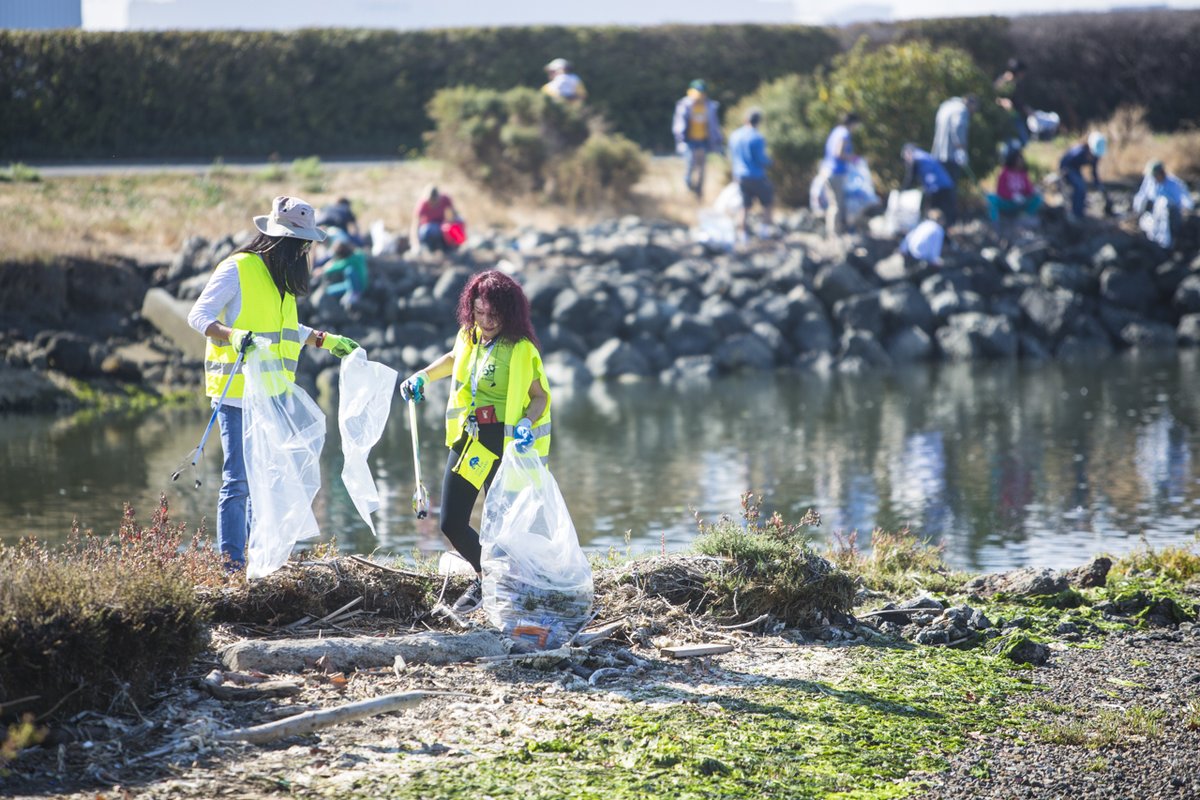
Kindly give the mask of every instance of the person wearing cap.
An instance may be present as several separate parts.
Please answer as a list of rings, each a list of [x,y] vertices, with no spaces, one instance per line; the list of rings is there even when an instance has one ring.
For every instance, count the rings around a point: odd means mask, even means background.
[[[456,313],[459,330],[452,349],[406,379],[400,386],[401,397],[408,402],[423,403],[427,384],[449,377],[451,385],[446,411],[446,446],[450,449],[443,477],[440,519],[442,532],[477,574],[475,579],[453,606],[455,613],[469,613],[481,604],[481,546],[478,532],[470,526],[471,517],[481,489],[487,491],[511,443],[517,453],[531,453],[545,461],[549,456],[552,424],[550,387],[531,320],[530,303],[521,286],[505,273],[495,269],[475,274],[460,292]]]
[[[906,143],[902,149],[902,155],[905,165],[905,176],[900,189],[906,190],[916,186],[922,190],[926,203],[931,207],[940,209],[946,225],[953,225],[956,220],[955,210],[955,182],[943,165],[929,153],[917,147],[912,143]]]
[[[860,124],[860,118],[855,112],[849,112],[842,117],[841,123],[833,128],[827,139],[825,146],[825,154],[822,164],[822,171],[826,176],[827,199],[828,203],[826,210],[826,236],[831,240],[835,239],[847,230],[846,184],[851,164],[859,158],[854,154],[852,136]]]
[[[223,454],[222,483],[218,498],[217,540],[220,551],[236,569],[244,566],[249,514],[249,496],[243,448],[242,399],[244,395],[244,374],[234,370],[240,352],[253,346],[256,340],[267,339],[270,353],[279,358],[286,377],[293,382],[302,345],[317,346],[343,358],[359,346],[347,337],[310,328],[298,322],[296,298],[308,295],[310,278],[309,249],[312,242],[322,242],[327,235],[317,226],[313,206],[295,197],[275,197],[269,215],[253,217],[258,234],[250,243],[219,264],[187,317],[190,326],[207,337],[205,360],[205,392],[217,408]]]
[[[747,111],[744,124],[732,133],[729,140],[729,151],[733,177],[738,184],[742,197],[740,213],[740,226],[743,238],[748,238],[750,231],[749,216],[751,207],[756,200],[762,205],[764,219],[761,228],[766,232],[771,224],[774,189],[767,175],[767,169],[771,161],[766,149],[766,141],[759,129],[763,116],[762,109],[752,108]]]
[[[1071,213],[1074,219],[1079,220],[1084,218],[1088,185],[1082,174],[1084,167],[1090,167],[1092,175],[1092,186],[1104,194],[1106,211],[1110,205],[1108,194],[1099,177],[1098,165],[1101,157],[1105,154],[1107,144],[1105,136],[1097,131],[1093,131],[1082,141],[1069,148],[1060,160],[1059,169],[1062,180],[1071,187]]]
[[[545,65],[544,69],[547,74],[548,81],[542,88],[543,92],[554,98],[571,103],[580,103],[586,100],[587,92],[583,82],[573,71],[571,63],[562,58],[556,58]]]
[[[1133,210],[1140,215],[1139,226],[1149,239],[1165,249],[1171,248],[1182,224],[1183,212],[1194,209],[1194,203],[1186,183],[1176,176],[1167,172],[1162,161],[1154,160],[1147,165],[1143,182],[1133,200]]]
[[[1010,129],[1006,143],[1007,150],[1023,149],[1029,140],[1029,130],[1026,120],[1033,110],[1024,98],[1023,82],[1026,72],[1026,65],[1019,58],[1009,58],[1004,69],[994,80],[993,87],[997,95],[995,101],[1005,112],[1009,119]]]
[[[677,152],[685,158],[685,186],[699,198],[703,196],[706,160],[709,153],[719,153],[723,145],[718,113],[719,105],[716,101],[709,99],[706,82],[700,78],[691,82],[685,96],[676,103],[672,126]]]

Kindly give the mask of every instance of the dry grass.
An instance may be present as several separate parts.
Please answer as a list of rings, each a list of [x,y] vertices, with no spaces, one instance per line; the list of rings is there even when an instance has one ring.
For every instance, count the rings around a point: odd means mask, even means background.
[[[1145,121],[1145,109],[1138,107],[1122,107],[1109,120],[1093,128],[1105,132],[1108,142],[1108,149],[1101,163],[1101,175],[1104,180],[1135,184],[1141,181],[1147,163],[1156,159],[1163,161],[1168,171],[1176,174],[1193,186],[1200,181],[1200,129],[1167,134],[1154,132]],[[1052,141],[1031,143],[1027,150],[1031,173],[1034,177],[1054,171],[1062,154],[1078,140],[1079,136],[1061,136]],[[988,185],[994,185],[994,177]]]
[[[655,159],[635,189],[629,206],[596,208],[585,212],[523,198],[499,197],[481,191],[441,162],[418,160],[368,165],[331,165],[304,158],[294,163],[252,167],[229,166],[217,163],[197,174],[153,172],[72,177],[43,176],[37,181],[6,183],[0,195],[0,214],[19,223],[0,228],[0,251],[10,260],[44,259],[62,255],[93,257],[114,255],[148,261],[168,261],[187,237],[197,235],[213,239],[250,228],[252,215],[265,213],[273,196],[292,193],[319,207],[345,195],[352,200],[361,225],[383,219],[388,229],[407,233],[414,204],[425,186],[434,182],[451,196],[472,229],[551,228],[629,214],[693,222],[698,204],[682,187],[682,161],[675,159]],[[712,199],[720,189],[719,174],[712,174],[707,186]]]

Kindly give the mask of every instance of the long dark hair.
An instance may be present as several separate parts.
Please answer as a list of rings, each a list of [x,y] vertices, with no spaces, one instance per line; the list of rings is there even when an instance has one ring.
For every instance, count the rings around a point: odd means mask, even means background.
[[[474,303],[476,299],[483,298],[501,321],[499,337],[515,344],[525,337],[540,349],[540,344],[533,330],[529,301],[519,284],[506,274],[496,270],[490,270],[474,275],[465,286],[459,298],[457,309],[457,319],[463,331],[471,331],[474,327]]]
[[[295,237],[279,237],[266,235],[260,232],[250,243],[236,252],[241,253],[252,253],[261,257],[281,295],[286,292],[298,297],[307,296],[310,291],[310,273],[308,257],[309,241]]]

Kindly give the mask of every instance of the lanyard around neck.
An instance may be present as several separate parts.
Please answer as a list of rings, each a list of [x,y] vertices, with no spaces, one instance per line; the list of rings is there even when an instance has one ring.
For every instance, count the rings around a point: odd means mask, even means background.
[[[471,390],[471,407],[474,408],[476,404],[477,389],[480,377],[488,362],[497,343],[498,339],[493,337],[491,344],[487,346],[483,360],[479,363],[479,354],[480,346],[476,344],[472,356],[472,362],[470,382]]]

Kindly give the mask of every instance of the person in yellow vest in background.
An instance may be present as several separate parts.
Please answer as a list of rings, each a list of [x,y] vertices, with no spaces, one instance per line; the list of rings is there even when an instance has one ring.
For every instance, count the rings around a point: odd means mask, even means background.
[[[708,98],[706,81],[700,79],[692,80],[686,95],[677,102],[674,113],[672,129],[676,143],[676,151],[685,158],[685,186],[698,197],[702,199],[706,160],[709,153],[720,153],[723,146],[723,139],[719,124],[718,103]]]
[[[581,103],[587,99],[587,90],[582,81],[574,72],[571,63],[562,58],[556,58],[545,65],[544,69],[547,74],[548,81],[542,88],[543,92],[557,99],[573,103],[577,102]]]
[[[244,395],[244,376],[240,367],[235,371],[239,352],[266,338],[271,353],[278,356],[287,379],[293,382],[302,344],[318,346],[342,358],[359,346],[352,339],[303,326],[298,320],[296,298],[309,293],[310,268],[309,251],[311,243],[325,240],[325,234],[316,224],[313,206],[293,197],[275,197],[269,215],[253,217],[259,235],[216,268],[188,316],[190,326],[208,338],[205,357],[205,391],[217,407],[223,453],[222,484],[218,498],[217,540],[221,552],[235,568],[243,568],[251,510],[243,448],[242,399]]]
[[[456,310],[460,329],[453,349],[404,381],[400,388],[403,398],[411,402],[422,402],[427,383],[451,376],[452,382],[446,415],[446,445],[451,448],[443,478],[441,504],[441,529],[458,552],[477,571],[476,579],[454,605],[455,613],[468,613],[481,605],[481,548],[478,532],[470,527],[470,517],[481,488],[489,488],[508,443],[515,441],[517,452],[535,451],[543,460],[548,458],[551,430],[549,385],[531,322],[529,301],[520,286],[506,274],[492,269],[476,275],[464,286]]]

